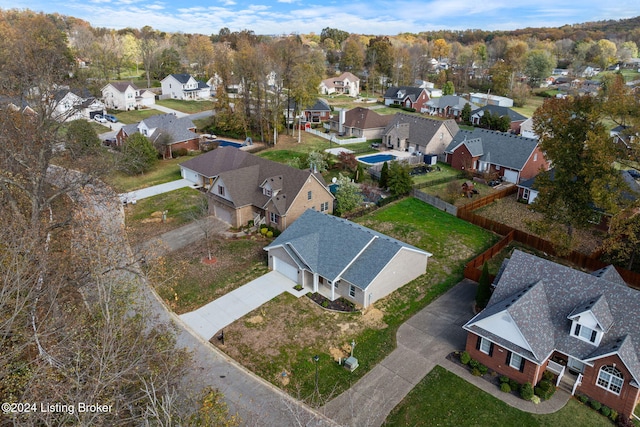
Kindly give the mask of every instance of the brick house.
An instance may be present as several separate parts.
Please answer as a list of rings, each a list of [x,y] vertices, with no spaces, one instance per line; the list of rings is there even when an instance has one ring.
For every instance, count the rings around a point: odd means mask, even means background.
[[[382,115],[370,109],[361,107],[357,107],[347,111],[343,110],[339,110],[331,119],[329,123],[330,131],[337,132],[340,136],[351,137],[363,137],[367,139],[380,139],[383,132],[392,119],[393,115]]]
[[[466,351],[476,360],[499,373],[522,383],[528,382],[536,386],[546,369],[556,374],[556,385],[572,393],[584,394],[628,417],[632,414],[640,398],[640,292],[628,287],[612,265],[589,274],[516,250],[510,259],[506,260],[495,280],[495,288],[487,307],[462,327],[467,331]]]
[[[489,104],[472,111],[471,116],[471,123],[476,126],[480,125],[482,117],[486,114],[490,114],[501,118],[507,116],[510,121],[510,131],[515,134],[520,134],[522,123],[526,121],[527,117],[517,112],[510,108],[503,106]]]
[[[283,164],[262,158],[230,146],[218,148],[188,160],[180,164],[182,177],[206,188],[210,213],[235,227],[245,226],[249,221],[270,225],[280,230],[284,230],[308,209],[329,213],[333,212],[334,197],[327,187],[321,174],[308,170],[302,170]]]
[[[387,106],[396,104],[408,108],[413,108],[419,112],[425,112],[428,110],[427,103],[430,99],[429,95],[427,90],[423,88],[407,86],[401,86],[397,87],[392,87],[387,89],[384,95],[384,104]]]
[[[484,173],[491,173],[501,177],[505,180],[516,184],[523,180],[534,177],[542,170],[548,170],[550,164],[545,158],[536,139],[526,138],[506,133],[476,128],[472,131],[460,130],[446,149],[446,162],[456,169]]]
[[[382,142],[387,148],[424,154],[438,155],[440,161],[444,161],[444,152],[455,136],[460,131],[457,123],[452,119],[442,120],[400,113],[394,115],[392,120],[382,133]]]

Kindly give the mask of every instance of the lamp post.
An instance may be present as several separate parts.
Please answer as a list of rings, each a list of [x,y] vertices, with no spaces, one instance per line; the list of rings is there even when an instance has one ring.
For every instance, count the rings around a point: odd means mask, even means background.
[[[355,345],[356,345],[355,340],[352,340],[351,345],[351,357],[353,357],[353,353]]]
[[[314,354],[313,359],[315,363],[315,389],[317,394],[319,394],[318,385],[318,368],[319,356]]]

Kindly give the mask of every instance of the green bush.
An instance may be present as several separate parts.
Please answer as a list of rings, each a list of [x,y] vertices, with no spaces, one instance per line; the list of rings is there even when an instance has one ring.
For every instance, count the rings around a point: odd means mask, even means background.
[[[601,409],[602,405],[601,403],[595,400],[591,399],[589,402],[589,404],[594,410],[598,411]]]
[[[415,108],[409,107],[402,107],[400,108],[404,111],[411,112],[415,112],[416,110]]]
[[[541,398],[545,400],[550,399],[553,395],[555,391],[555,386],[550,381],[546,380],[542,380],[535,389],[535,394]]]
[[[480,376],[482,375],[479,369],[477,368],[479,367],[476,367],[472,368],[472,372],[471,370],[472,375],[476,376]]]
[[[609,417],[611,413],[611,409],[608,407],[603,405],[600,409],[601,414],[606,417]]]
[[[618,416],[618,412],[616,410],[610,409],[609,419],[610,418],[613,422],[617,421]]]
[[[509,382],[503,382],[502,384],[501,382],[500,389],[501,391],[506,393],[510,393],[511,392],[511,388],[508,383]]]
[[[518,390],[520,389],[520,385],[516,380],[510,379],[509,380],[509,384],[512,390]]]
[[[506,383],[508,384],[510,380],[508,377],[503,375],[502,377],[501,375],[499,379],[500,383]]]
[[[266,235],[268,230],[266,227],[262,227],[264,228],[260,228],[260,232],[262,235]]]
[[[267,231],[266,236],[270,238],[274,236],[274,232],[272,231]]]
[[[488,367],[482,364],[479,364],[478,367],[479,372],[480,370],[481,375],[485,375],[488,371]]]
[[[544,371],[543,376],[542,374],[542,379],[547,381],[551,381],[553,380],[555,375],[550,371]]]
[[[477,369],[479,367],[480,363],[480,362],[475,359],[471,359],[469,363],[469,366],[473,369]]]
[[[520,390],[520,394],[521,398],[528,401],[531,400],[534,395],[534,390],[532,384],[528,382],[526,382],[521,386]]]
[[[329,306],[329,302],[328,300],[324,300],[323,302],[322,300],[321,306],[325,308],[327,308]]]
[[[471,359],[471,358],[468,352],[467,351],[463,351],[460,356],[460,360],[462,364],[466,365],[470,363]]]
[[[402,105],[400,104],[390,104],[389,107],[392,108],[402,108]]]
[[[580,395],[579,394],[578,399],[584,404],[588,403],[589,400],[588,396],[584,395]]]
[[[188,150],[185,148],[179,148],[177,149],[172,151],[173,158],[174,157],[183,157],[188,155]]]

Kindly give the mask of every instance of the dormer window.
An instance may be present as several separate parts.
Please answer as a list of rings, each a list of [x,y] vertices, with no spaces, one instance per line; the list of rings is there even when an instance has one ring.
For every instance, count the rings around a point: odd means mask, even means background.
[[[573,335],[579,338],[590,342],[595,344],[598,335],[597,331],[585,326],[578,323],[575,323]]]
[[[269,197],[273,196],[272,195],[272,190],[269,188],[265,187],[264,189],[263,187],[263,194]]]

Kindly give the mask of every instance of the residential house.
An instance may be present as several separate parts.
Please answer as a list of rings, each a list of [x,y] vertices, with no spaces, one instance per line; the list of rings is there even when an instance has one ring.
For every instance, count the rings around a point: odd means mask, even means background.
[[[345,219],[319,212],[310,209],[305,212],[265,249],[267,251],[269,268],[281,273],[310,291],[319,293],[332,300],[342,297],[364,307],[368,306],[425,273],[430,253]]]
[[[361,107],[357,107],[347,111],[343,110],[339,110],[337,115],[332,116],[329,125],[331,130],[338,133],[340,136],[353,137],[363,137],[367,139],[376,139],[380,138],[384,130],[393,118],[393,115],[381,115],[372,110]]]
[[[472,125],[480,125],[483,115],[489,113],[493,116],[502,117],[506,116],[509,117],[511,123],[510,128],[511,132],[518,134],[520,133],[520,125],[528,118],[510,108],[506,107],[489,104],[481,107],[472,111],[471,118]]]
[[[470,93],[470,102],[480,106],[489,105],[494,105],[504,107],[513,107],[513,99],[501,96],[494,95],[482,93]]]
[[[529,204],[533,203],[537,197],[539,192],[536,182],[536,176],[522,181],[518,185],[518,191],[517,196],[519,200]],[[622,197],[631,201],[636,200],[640,195],[640,185],[634,178],[629,171],[625,170],[620,171],[623,180],[628,188],[622,192]],[[596,228],[607,231],[610,225],[612,216],[610,213],[605,212],[601,209],[594,207],[593,211],[593,215],[590,221]],[[551,168],[548,172],[549,179],[553,181],[555,176],[555,169]]]
[[[487,307],[464,325],[467,335],[466,349],[473,358],[499,374],[523,383],[537,384],[546,369],[557,375],[557,384],[574,394],[583,394],[617,411],[621,416],[630,417],[640,398],[640,293],[626,285],[612,265],[589,274],[515,249],[510,259],[506,260],[495,280],[495,287]]]
[[[393,105],[399,105],[406,108],[412,108],[419,112],[424,112],[428,109],[426,105],[430,98],[426,89],[417,87],[405,86],[401,86],[397,87],[392,87],[388,88],[384,95],[384,103],[386,106]]]
[[[321,174],[308,170],[302,170],[283,164],[262,158],[233,147],[226,146],[218,148],[188,160],[180,164],[182,177],[207,189],[210,213],[235,227],[241,227],[252,221],[256,224],[264,223],[280,230],[287,229],[307,208],[329,213],[333,212],[334,197],[327,187]]]
[[[525,121],[520,124],[520,136],[527,138],[537,139],[538,138],[533,129],[533,118],[527,118]]]
[[[154,146],[163,145],[162,153],[164,158],[172,158],[172,152],[179,149],[185,149],[191,151],[199,150],[200,136],[195,132],[196,128],[190,118],[186,117],[179,118],[172,114],[162,114],[149,117],[135,124],[126,125],[120,129],[116,136],[116,146],[122,146],[127,137],[135,133],[140,133],[150,139]]]
[[[414,152],[419,155],[423,154],[438,155],[441,161],[445,160],[444,152],[460,129],[454,119],[441,120],[402,113],[397,113],[382,134],[382,142],[388,148],[392,148],[397,150]]]
[[[53,96],[51,105],[53,109],[52,116],[55,120],[60,121],[83,119],[92,119],[97,114],[103,114],[105,110],[105,105],[90,94],[89,90],[63,88],[57,91]]]
[[[300,114],[300,119],[302,123],[321,123],[330,120],[331,116],[331,108],[325,99],[317,98],[313,104],[303,108]],[[289,109],[284,111],[285,119],[288,119],[291,124],[298,113],[298,104],[292,99],[289,104]]]
[[[471,104],[471,109],[474,110],[479,107],[475,104],[469,102],[469,101],[462,97],[454,95],[447,95],[437,98],[432,98],[427,102],[428,114],[448,118],[459,119],[465,104]]]
[[[211,93],[211,87],[206,83],[196,80],[194,77],[187,73],[181,73],[179,74],[171,74],[165,77],[161,82],[162,94],[161,99],[199,100],[205,99],[210,99]]]
[[[446,149],[446,162],[456,169],[463,170],[469,170],[473,172],[494,174],[509,182],[516,183],[536,176],[540,171],[549,169],[549,163],[545,158],[540,148],[537,140],[518,136],[512,134],[476,128],[472,131],[460,130]]]
[[[155,94],[148,90],[139,88],[132,83],[122,82],[110,82],[101,89],[102,98],[106,108],[126,111],[141,108],[146,108],[155,104]]]
[[[353,97],[359,96],[360,83],[360,79],[351,73],[349,72],[344,72],[339,76],[326,79],[321,82],[319,86],[319,92],[324,95],[331,95],[333,94],[340,95],[344,94]]]

